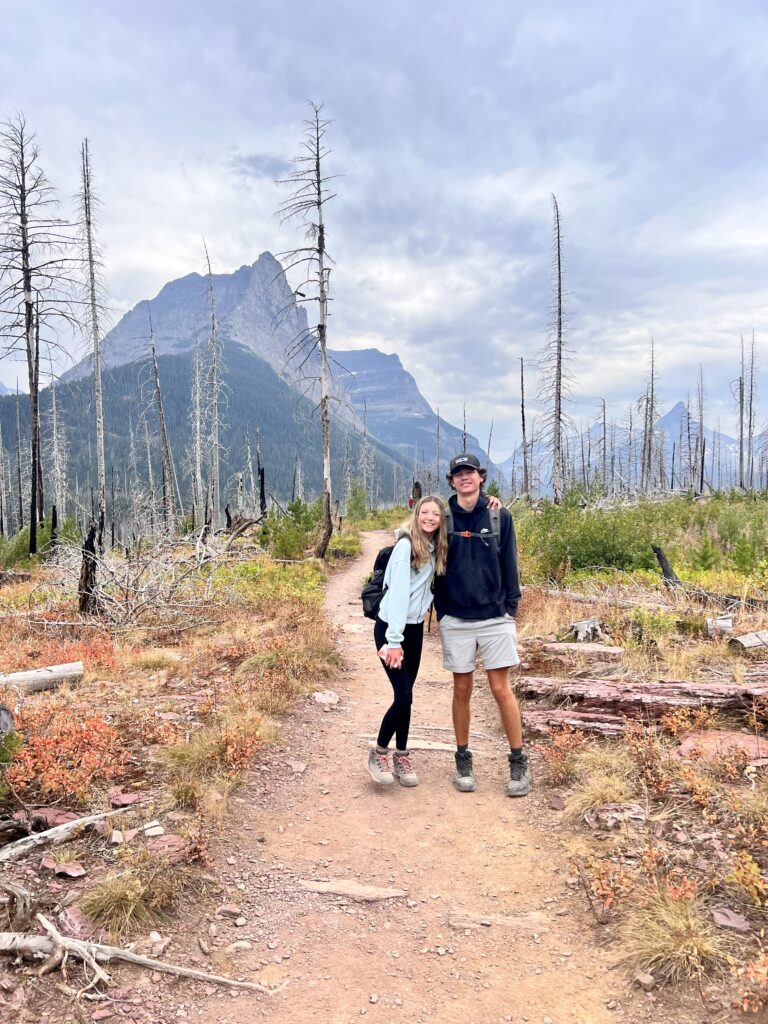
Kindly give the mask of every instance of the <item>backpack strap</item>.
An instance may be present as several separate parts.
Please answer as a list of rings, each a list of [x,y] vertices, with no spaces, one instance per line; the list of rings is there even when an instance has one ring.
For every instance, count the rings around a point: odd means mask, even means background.
[[[500,514],[501,508],[488,510],[490,519],[492,535],[496,538],[497,544],[500,544],[501,520]],[[454,532],[454,526],[452,510],[448,503],[445,512],[445,520],[447,536],[449,541]],[[462,533],[461,536],[482,536],[482,534],[476,533]]]

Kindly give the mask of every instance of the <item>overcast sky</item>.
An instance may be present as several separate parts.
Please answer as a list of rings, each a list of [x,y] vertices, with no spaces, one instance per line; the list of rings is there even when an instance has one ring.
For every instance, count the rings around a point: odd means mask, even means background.
[[[226,272],[297,242],[273,215],[284,195],[274,184],[297,149],[307,99],[324,100],[331,125],[329,172],[341,174],[328,216],[328,246],[336,261],[331,347],[375,347],[398,354],[432,405],[458,425],[466,402],[468,426],[485,443],[494,420],[494,458],[507,456],[518,438],[519,356],[532,368],[546,338],[552,299],[552,193],[556,193],[562,214],[574,417],[587,423],[605,397],[610,415],[620,420],[643,389],[650,338],[655,339],[664,405],[694,392],[699,363],[703,363],[712,420],[734,424],[728,385],[738,372],[739,335],[756,332],[759,356],[768,370],[768,11],[765,0],[638,2],[389,1],[376,5],[353,0],[203,3],[198,0],[2,3],[3,44],[0,50],[0,117],[22,110],[38,137],[44,168],[66,203],[76,190],[79,141],[88,135],[102,210],[100,227],[111,303],[118,315],[174,277],[202,269],[201,236],[205,235],[216,272]],[[12,384],[18,368],[0,361],[0,380]],[[768,385],[761,376],[761,409],[768,415]]]

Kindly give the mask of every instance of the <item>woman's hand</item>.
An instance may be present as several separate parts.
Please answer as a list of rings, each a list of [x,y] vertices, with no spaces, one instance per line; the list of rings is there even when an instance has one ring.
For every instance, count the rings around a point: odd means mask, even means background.
[[[489,510],[494,510],[499,509],[503,507],[502,503],[499,498],[490,494],[487,498],[487,506]]]
[[[402,667],[403,659],[403,651],[401,647],[391,647],[383,646],[378,653],[388,668],[398,668]]]

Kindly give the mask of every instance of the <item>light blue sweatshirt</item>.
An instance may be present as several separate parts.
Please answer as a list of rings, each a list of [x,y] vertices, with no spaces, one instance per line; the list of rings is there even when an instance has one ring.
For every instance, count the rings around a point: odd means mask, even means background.
[[[432,601],[430,586],[435,570],[435,558],[433,552],[429,561],[418,569],[411,567],[411,546],[409,538],[401,536],[396,543],[386,568],[384,582],[386,589],[380,605],[379,618],[387,623],[386,638],[388,648],[402,646],[404,624],[415,624],[423,621]]]

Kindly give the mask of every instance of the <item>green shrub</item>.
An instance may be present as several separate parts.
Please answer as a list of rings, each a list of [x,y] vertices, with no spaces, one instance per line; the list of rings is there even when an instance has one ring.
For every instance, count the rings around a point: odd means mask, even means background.
[[[349,494],[346,504],[346,516],[349,521],[354,522],[358,522],[366,517],[367,510],[366,499],[364,487],[362,481],[358,480],[354,480],[351,485]]]
[[[29,527],[25,527],[11,538],[0,538],[0,568],[28,568],[39,563],[50,553],[51,539],[51,524],[49,516],[42,527],[38,527],[37,540],[38,553],[34,556],[29,556]],[[59,525],[58,536],[60,540],[64,540],[72,544],[81,544],[81,539],[78,527],[75,521],[69,517],[64,523]]]
[[[701,539],[699,544],[693,553],[692,563],[695,568],[707,571],[716,567],[720,559],[721,555],[711,535],[705,534]]]
[[[334,532],[331,538],[328,549],[328,553],[331,557],[342,558],[353,558],[360,554],[361,549],[361,545],[359,533],[355,532]]]
[[[261,540],[275,559],[293,559],[300,558],[313,546],[314,534],[322,518],[322,505],[319,499],[308,504],[299,498],[288,503],[285,515],[279,515],[275,510],[271,511],[261,529]]]
[[[731,559],[734,566],[737,570],[745,575],[752,573],[757,567],[759,559],[758,556],[758,544],[750,540],[745,536],[740,536],[734,545],[731,554]]]

